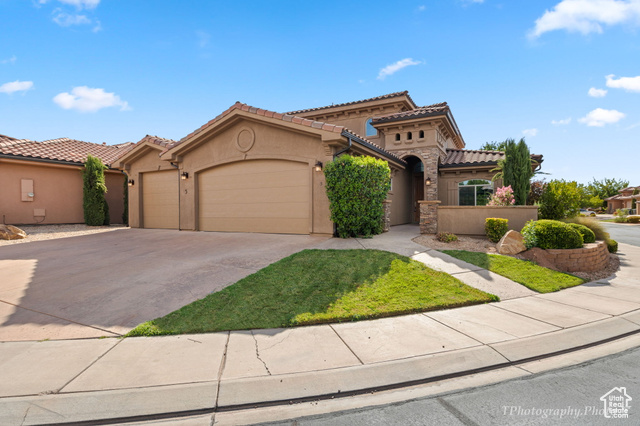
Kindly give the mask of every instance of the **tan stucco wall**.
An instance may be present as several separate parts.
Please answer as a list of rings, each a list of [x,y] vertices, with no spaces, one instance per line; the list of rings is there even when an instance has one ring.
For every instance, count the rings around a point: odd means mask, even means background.
[[[412,223],[413,216],[412,199],[412,172],[407,170],[399,170],[393,174],[392,190],[389,194],[388,199],[392,200],[391,207],[391,225],[397,225],[401,224]]]
[[[520,231],[527,221],[532,220],[537,220],[537,206],[522,206],[500,207],[478,206],[438,206],[438,232],[448,232],[460,235],[485,235],[485,218],[504,218],[509,220],[509,229]]]
[[[31,164],[6,161],[0,161],[0,219],[9,224],[34,224],[38,223],[49,224],[84,223],[84,216],[82,202],[83,197],[81,167],[77,166],[51,165],[47,163],[35,163]],[[122,223],[123,202],[122,173],[113,171],[106,171],[106,180],[108,192],[106,198],[109,205],[111,223]],[[22,201],[21,186],[21,179],[33,180],[33,201]],[[45,209],[45,217],[34,217],[34,209]]]

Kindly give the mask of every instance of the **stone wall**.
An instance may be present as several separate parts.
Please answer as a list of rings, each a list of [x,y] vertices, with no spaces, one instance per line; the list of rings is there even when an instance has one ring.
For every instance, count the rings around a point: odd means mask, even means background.
[[[558,269],[567,272],[587,272],[598,271],[606,267],[609,261],[609,254],[607,246],[604,241],[596,241],[598,242],[585,244],[583,248],[575,249],[551,249],[545,250],[549,261],[553,263]]]
[[[383,203],[384,212],[383,219],[383,232],[388,232],[390,228],[391,224],[391,200],[385,200]]]
[[[438,204],[440,204],[440,201],[428,201],[419,201],[420,211],[420,230],[421,234],[434,234],[438,232]]]

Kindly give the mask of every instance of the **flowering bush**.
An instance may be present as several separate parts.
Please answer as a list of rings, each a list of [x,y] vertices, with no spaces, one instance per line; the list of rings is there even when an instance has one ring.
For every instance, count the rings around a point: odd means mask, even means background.
[[[495,192],[491,197],[489,201],[488,206],[509,206],[515,204],[514,192],[510,184],[509,186],[503,187],[498,188]]]

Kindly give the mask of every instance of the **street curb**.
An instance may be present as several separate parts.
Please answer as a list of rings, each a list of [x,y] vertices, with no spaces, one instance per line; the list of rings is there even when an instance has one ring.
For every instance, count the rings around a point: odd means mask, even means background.
[[[640,333],[639,310],[620,316],[536,336],[488,345],[482,345],[458,350],[353,367],[280,375],[141,388],[0,398],[0,424],[106,424],[125,421],[139,421],[244,409],[265,406],[282,405],[311,400],[329,399],[400,388],[479,373],[555,356],[595,346]],[[91,407],[92,412],[86,412],[86,407]]]

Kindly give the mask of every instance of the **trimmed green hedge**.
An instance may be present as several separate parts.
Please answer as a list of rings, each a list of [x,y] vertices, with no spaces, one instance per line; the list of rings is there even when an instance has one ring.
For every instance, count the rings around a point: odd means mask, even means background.
[[[490,241],[495,243],[499,242],[502,237],[508,232],[508,219],[500,218],[486,218],[485,223],[485,232]]]
[[[83,207],[85,224],[91,226],[109,225],[109,214],[108,205],[105,198],[105,194],[107,191],[105,180],[104,171],[107,167],[98,158],[88,155],[84,167],[82,174],[83,178]]]
[[[618,249],[618,242],[612,239],[610,239],[606,241],[608,250],[611,253],[617,253]]]
[[[570,226],[576,230],[582,235],[584,244],[585,243],[594,243],[596,239],[595,233],[592,230],[585,226],[577,223],[566,223]]]
[[[348,155],[343,155],[326,165],[324,169],[326,180],[326,190],[330,202],[331,220],[336,224],[338,236],[342,238],[361,236],[367,237],[382,233],[383,229],[384,211],[383,203],[390,189],[390,170],[388,165],[385,161],[366,156],[355,157]]]
[[[544,249],[569,249],[582,248],[584,241],[581,233],[568,224],[559,221],[551,220],[540,220],[536,221],[529,221],[522,229],[521,233],[524,239],[526,248],[538,247]]]

